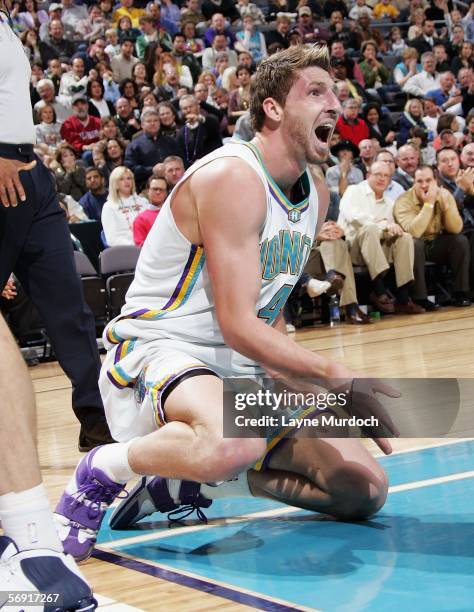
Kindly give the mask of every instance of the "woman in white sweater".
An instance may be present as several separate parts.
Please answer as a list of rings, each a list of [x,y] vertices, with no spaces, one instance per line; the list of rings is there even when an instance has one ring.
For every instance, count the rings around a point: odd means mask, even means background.
[[[103,207],[101,219],[106,242],[108,247],[123,245],[134,245],[133,232],[133,223],[135,218],[149,206],[148,200],[136,194],[135,182],[133,174],[131,170],[123,166],[119,166],[112,171],[109,180],[109,196]]]

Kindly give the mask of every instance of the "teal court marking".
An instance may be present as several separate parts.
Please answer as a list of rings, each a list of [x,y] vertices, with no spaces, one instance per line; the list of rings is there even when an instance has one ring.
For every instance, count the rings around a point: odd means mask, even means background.
[[[390,456],[381,460],[389,475],[393,491],[383,509],[373,520],[360,524],[340,523],[318,515],[289,508],[263,500],[218,500],[211,507],[213,518],[234,517],[239,513],[266,512],[269,516],[240,519],[234,523],[192,528],[167,529],[164,517],[154,516],[155,523],[143,524],[141,529],[124,532],[101,532],[101,543],[113,546],[113,551],[97,554],[108,556],[110,561],[123,564],[129,556],[135,559],[136,569],[183,584],[184,578],[191,582],[187,585],[262,609],[383,610],[470,610],[474,608],[474,441],[460,443]],[[141,542],[128,539],[143,535],[151,538]]]

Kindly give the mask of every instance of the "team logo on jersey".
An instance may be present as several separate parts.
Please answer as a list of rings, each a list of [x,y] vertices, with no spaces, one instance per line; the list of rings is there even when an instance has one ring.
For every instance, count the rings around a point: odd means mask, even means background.
[[[299,210],[293,209],[288,212],[288,217],[289,221],[294,223],[298,222],[301,218],[301,213]]]

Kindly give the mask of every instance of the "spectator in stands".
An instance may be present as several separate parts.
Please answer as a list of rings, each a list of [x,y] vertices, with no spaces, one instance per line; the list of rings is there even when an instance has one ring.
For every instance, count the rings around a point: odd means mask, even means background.
[[[436,71],[440,73],[445,72],[451,70],[451,66],[449,57],[447,51],[446,44],[442,42],[436,43],[433,48],[433,52],[435,57],[436,63]]]
[[[474,70],[466,68],[461,68],[458,73],[458,82],[463,98],[462,104],[463,114],[467,115],[474,106]]]
[[[370,20],[367,14],[362,14],[359,18],[354,32],[357,37],[357,51],[364,41],[373,40],[377,45],[379,50],[383,53],[386,51],[386,43],[380,30],[370,27]]]
[[[168,156],[163,163],[163,176],[169,188],[171,189],[177,184],[184,174],[185,170],[183,161],[181,157],[177,156]]]
[[[387,67],[381,61],[377,60],[378,47],[374,40],[366,40],[361,47],[361,52],[364,58],[364,59],[359,65],[361,71],[364,78],[365,84],[369,92],[373,95],[377,95],[377,89],[381,87],[387,83],[390,77],[390,73]]]
[[[409,25],[407,36],[408,41],[412,41],[422,35],[423,31],[423,25],[425,21],[425,13],[423,7],[417,6],[419,7],[412,7],[410,12],[409,19],[410,27]]]
[[[344,82],[347,87],[342,89],[348,90],[348,95],[338,99],[342,101],[348,97],[354,98],[360,102],[366,100],[367,95],[364,89],[355,78],[353,79],[349,79],[345,60],[337,59],[336,58],[331,60],[331,64],[334,72],[334,76],[336,80],[336,86],[338,86],[340,82]],[[361,69],[356,65],[358,70]]]
[[[395,66],[393,73],[394,82],[402,89],[408,80],[422,70],[421,64],[417,64],[418,56],[418,52],[412,47],[408,47],[402,51],[402,61]]]
[[[82,207],[85,213],[89,219],[100,221],[103,206],[107,198],[107,192],[105,188],[105,184],[104,177],[100,171],[100,170],[94,167],[88,167],[85,172],[85,180],[88,191],[79,199],[79,203]]]
[[[463,223],[454,198],[446,189],[438,187],[432,166],[422,166],[416,170],[414,186],[397,200],[394,207],[394,216],[403,229],[411,234],[415,238],[416,262],[414,296],[418,303],[426,307],[427,293],[424,268],[426,260],[441,264],[449,264],[454,274],[455,299],[453,303],[457,306],[469,306],[471,302],[468,298],[470,256],[468,239],[461,234]]]
[[[98,141],[100,136],[101,123],[100,119],[89,115],[88,110],[88,102],[85,93],[78,93],[72,100],[73,115],[68,118],[61,126],[61,135],[64,140],[72,146],[78,156],[82,155],[84,160],[90,165],[92,162],[92,155],[91,151],[94,143]]]
[[[255,63],[258,63],[267,56],[267,50],[264,36],[257,28],[254,20],[251,15],[246,15],[243,19],[243,30],[237,31],[236,36],[235,47],[236,51],[246,51],[250,53]]]
[[[158,112],[161,126],[160,129],[160,133],[173,139],[175,139],[177,135],[180,126],[179,126],[177,122],[178,118],[178,114],[176,108],[172,103],[165,101],[159,103],[158,108]]]
[[[170,64],[167,64],[163,70],[163,77],[160,76],[160,72],[156,72],[153,79],[153,83],[157,85],[153,92],[159,102],[173,100],[177,98],[180,87],[180,81],[179,74],[176,68]]]
[[[391,118],[388,114],[382,115],[381,109],[379,104],[375,102],[371,102],[366,105],[363,112],[364,119],[369,129],[369,137],[377,140],[382,147],[392,145],[396,135]]]
[[[427,95],[434,100],[438,107],[443,111],[448,111],[454,114],[461,114],[462,110],[461,106],[462,98],[460,90],[455,87],[456,79],[452,72],[448,71],[440,74],[439,81],[440,85],[439,88],[429,91]]]
[[[223,34],[216,34],[213,39],[212,46],[205,49],[203,53],[202,60],[203,70],[209,70],[215,68],[217,56],[221,53],[226,53],[229,61],[229,66],[236,67],[238,62],[237,53],[228,47],[226,36]]]
[[[386,164],[389,169],[392,178],[385,192],[386,197],[394,202],[397,198],[405,192],[405,190],[400,183],[396,182],[393,178],[395,173],[396,167],[395,157],[392,152],[387,149],[381,149],[376,155],[374,161],[378,162],[382,162]]]
[[[174,31],[172,33],[176,33],[180,28],[180,23],[181,17],[180,8],[170,0],[162,0],[160,7],[160,16],[164,24],[169,23],[173,24]]]
[[[342,139],[351,141],[353,144],[358,145],[360,141],[369,137],[369,130],[367,125],[363,119],[359,119],[358,117],[360,106],[359,101],[355,99],[346,99],[343,104],[343,111],[336,124],[336,128]]]
[[[239,20],[240,16],[235,4],[232,0],[221,0],[221,2],[217,2],[213,0],[204,0],[201,7],[202,13],[207,21],[211,20],[211,26],[215,15],[218,14],[232,23]]]
[[[34,106],[35,113],[38,113],[41,108],[48,104],[54,107],[57,120],[60,123],[64,122],[72,113],[70,100],[62,96],[56,96],[53,82],[49,79],[42,79],[36,84],[36,89],[41,99]]]
[[[474,68],[474,48],[473,43],[468,41],[464,41],[460,47],[458,55],[453,58],[451,65],[451,69],[456,75],[462,67],[469,68]]]
[[[120,53],[117,55],[111,58],[110,64],[113,72],[113,77],[115,81],[119,83],[125,79],[131,79],[133,66],[140,60],[133,56],[134,46],[134,41],[129,38],[123,38],[120,44]],[[131,1],[129,0],[121,0],[124,1]]]
[[[135,138],[127,147],[125,155],[125,165],[133,171],[139,190],[143,187],[147,180],[155,171],[155,167],[162,162],[169,155],[179,154],[179,146],[175,140],[160,133],[160,123],[158,111],[152,108],[147,108],[142,113],[141,118],[141,122],[143,133]]]
[[[59,89],[62,73],[62,65],[60,59],[51,59],[48,64],[48,68],[45,74],[46,78],[52,81],[54,85],[56,95],[60,94],[59,93]]]
[[[76,29],[81,40],[90,41],[98,36],[103,37],[105,36],[105,31],[110,23],[108,21],[104,16],[100,8],[96,4],[89,7],[87,18],[79,22],[79,23]]]
[[[438,170],[441,186],[445,188],[452,194],[456,201],[459,210],[462,211],[465,205],[470,209],[474,209],[474,168],[460,169],[460,156],[455,148],[444,147],[436,152],[436,163]]]
[[[439,78],[440,74],[436,72],[436,65],[434,55],[430,52],[425,52],[421,57],[421,61],[423,70],[419,73],[409,78],[404,85],[402,89],[413,96],[422,97],[428,94],[428,92],[438,88],[440,83]]]
[[[222,118],[223,114],[221,110],[215,105],[213,98],[209,94],[209,90],[207,86],[203,83],[197,83],[194,89],[194,94],[200,105],[201,113],[205,116],[209,114],[215,116],[218,120],[220,122]]]
[[[106,184],[108,184],[110,175],[115,168],[124,165],[124,157],[126,146],[125,142],[123,140],[115,138],[110,138],[95,145],[99,147],[102,153],[102,160],[98,163],[93,164],[99,169],[105,180]]]
[[[348,9],[346,3],[342,0],[327,0],[324,2],[323,9],[324,17],[329,18],[335,11],[340,12],[343,18],[347,18],[348,14]]]
[[[462,25],[457,25],[452,28],[452,33],[450,37],[450,54],[452,58],[456,55],[459,55],[461,49],[464,42],[464,29]]]
[[[408,47],[402,35],[401,29],[397,26],[395,26],[390,29],[390,48],[386,51],[390,51],[392,55],[398,56]]]
[[[369,138],[360,141],[359,148],[360,154],[354,165],[357,168],[362,172],[364,180],[366,178],[372,164],[375,158],[376,152],[376,148],[373,140]]]
[[[24,50],[27,56],[30,63],[37,62],[42,63],[40,50],[39,47],[39,43],[37,34],[35,30],[31,29],[32,30],[27,30],[20,35],[20,39],[23,45]]]
[[[112,16],[114,25],[117,25],[121,17],[125,15],[129,17],[134,28],[139,28],[139,17],[146,13],[143,8],[134,8],[134,0],[120,0],[120,6],[114,11]]]
[[[40,122],[39,124],[35,125],[36,139],[36,145],[35,149],[40,156],[49,155],[51,156],[61,141],[60,129],[60,125],[57,121],[55,111],[52,105],[46,104],[40,108],[37,114]]]
[[[39,36],[40,40],[46,42],[50,42],[51,38],[49,26],[53,20],[59,20],[62,24],[62,11],[63,9],[62,4],[55,3],[51,3],[48,8],[48,15],[49,19],[42,23],[39,28]],[[69,40],[74,40],[75,36],[75,32],[73,28],[69,25],[63,24],[65,38]]]
[[[248,67],[241,65],[237,67],[236,74],[239,86],[238,88],[231,92],[229,96],[228,113],[229,119],[229,123],[235,125],[237,119],[249,109],[251,73]]]
[[[204,49],[205,45],[203,40],[197,36],[194,24],[186,20],[183,24],[183,33],[185,37],[185,50],[190,53],[199,60],[202,56]]]
[[[87,190],[85,180],[85,171],[83,163],[78,161],[74,150],[69,144],[62,144],[57,149],[55,158],[50,164],[49,168],[53,171],[58,192],[63,196],[70,195],[77,203]]]
[[[114,57],[119,55],[121,51],[121,45],[119,39],[117,30],[114,28],[110,28],[105,31],[106,43],[105,52],[110,59]]]
[[[35,31],[39,29],[40,25],[49,21],[48,13],[42,9],[38,9],[38,4],[37,0],[23,0],[18,7],[18,14],[13,18],[23,32],[28,30]]]
[[[351,9],[349,13],[349,19],[353,21],[358,21],[362,15],[367,15],[370,19],[372,16],[372,9],[366,4],[365,0],[355,0],[355,4]]]
[[[122,166],[115,169],[112,173],[109,180],[109,196],[103,206],[101,218],[104,234],[107,246],[134,245],[133,232],[133,223],[137,216],[148,207],[148,200],[136,194],[135,181],[132,171],[128,168]]]
[[[159,35],[154,18],[146,14],[142,14],[139,19],[139,25],[142,33],[136,38],[136,54],[139,59],[144,59],[147,47],[154,42],[159,42]]]
[[[432,52],[434,45],[442,41],[436,37],[436,33],[435,26],[433,21],[426,18],[422,26],[422,33],[417,37],[409,41],[410,46],[416,48],[420,56],[422,56],[428,52]]]
[[[338,163],[327,170],[325,180],[330,190],[342,197],[348,186],[357,184],[363,181],[364,177],[362,171],[354,166],[354,161],[359,155],[359,148],[348,140],[344,140],[331,147],[331,154],[338,158]]]
[[[137,110],[133,110],[128,100],[124,98],[119,98],[115,106],[116,112],[114,119],[122,137],[123,138],[128,141],[132,140],[133,136],[138,133],[141,129],[140,123],[138,119],[139,115]]]
[[[382,20],[388,18],[394,20],[398,17],[399,11],[394,4],[392,4],[390,0],[381,0],[373,7],[373,18],[377,20]]]
[[[239,12],[242,22],[245,16],[250,15],[253,19],[256,26],[262,26],[266,24],[265,16],[261,9],[254,3],[248,1],[250,0],[237,0],[236,7]]]
[[[301,6],[298,11],[297,29],[305,44],[308,43],[314,43],[321,39],[325,40],[329,38],[329,33],[325,33],[319,29],[319,28],[313,21],[312,9],[308,6]]]
[[[344,65],[346,69],[346,77],[352,81],[355,79],[363,88],[365,85],[364,78],[359,65],[352,60],[346,53],[346,48],[344,42],[340,40],[334,40],[330,46],[331,62],[334,66],[334,60],[340,60]]]
[[[430,142],[428,142],[428,134],[423,128],[413,127],[409,133],[409,137],[406,144],[412,144],[418,148],[420,153],[420,163],[422,164],[431,165],[435,163],[436,157],[436,152]]]
[[[199,159],[222,145],[218,120],[214,117],[210,115],[204,117],[200,112],[199,104],[194,96],[186,95],[181,98],[179,103],[180,109],[185,119],[185,125],[180,130],[177,137],[177,142],[186,168]]]
[[[419,314],[425,310],[410,300],[409,286],[413,281],[414,250],[412,237],[395,222],[393,216],[393,202],[385,196],[385,192],[391,180],[391,173],[386,164],[382,162],[374,162],[365,182],[348,188],[341,200],[338,224],[344,232],[348,243],[353,263],[367,266],[372,284],[372,291],[370,298],[375,307],[382,313],[389,314],[396,312],[410,314]],[[394,262],[397,290],[395,303],[389,295],[383,279],[393,261]]]
[[[200,4],[199,0],[185,0],[185,6],[182,6],[181,11],[181,20],[182,30],[186,35],[187,38],[189,38],[188,34],[185,32],[186,24],[192,24],[194,28],[199,25],[204,23],[206,19],[202,13],[200,8]],[[189,49],[190,53],[194,50]],[[192,38],[194,38],[194,30]]]
[[[451,146],[460,149],[464,140],[464,136],[461,130],[459,120],[463,121],[463,119],[449,113],[444,113],[438,118],[437,129],[438,135],[433,142],[433,147],[437,150],[445,146]]]
[[[441,111],[433,98],[428,96],[422,101],[424,114],[423,115],[422,120],[427,130],[428,139],[432,141],[437,134],[437,126],[438,120],[441,114]]]
[[[407,101],[405,105],[404,111],[400,119],[398,136],[397,141],[399,147],[405,144],[409,137],[410,130],[414,127],[418,127],[425,131],[426,131],[426,127],[423,121],[423,106],[420,100],[416,98],[414,98]]]
[[[49,36],[49,41],[40,41],[39,48],[44,67],[48,65],[49,60],[58,58],[63,62],[69,62],[75,50],[72,40],[64,36],[64,27],[62,23],[59,19],[53,19],[49,24],[48,28]]]
[[[397,168],[393,176],[393,180],[397,182],[406,190],[410,189],[413,185],[415,172],[419,164],[420,158],[419,150],[414,146],[410,144],[401,146],[398,150],[396,158]]]
[[[194,55],[186,50],[186,40],[185,35],[181,32],[177,32],[173,38],[173,55],[176,60],[178,67],[185,65],[189,70],[192,77],[192,82],[195,83],[199,77],[202,69],[200,63]]]
[[[140,29],[133,27],[131,19],[126,15],[122,15],[118,21],[117,26],[117,30],[120,44],[124,39],[132,40],[136,45],[136,42],[141,33]]]
[[[184,87],[188,90],[192,88],[193,84],[193,80],[189,67],[184,63],[179,63],[173,54],[164,51],[161,55],[158,68],[153,77],[153,83],[157,86],[163,85],[167,80],[167,74],[169,70],[175,71],[178,76],[178,84],[180,87]]]
[[[288,44],[287,35],[290,29],[291,25],[291,18],[289,14],[281,12],[277,14],[276,21],[276,28],[269,30],[265,33],[265,38],[267,49],[271,44],[275,43],[279,43],[281,46],[281,48],[287,48]]]
[[[166,181],[162,178],[151,176],[147,182],[147,197],[151,207],[144,210],[136,217],[133,223],[133,238],[136,246],[142,246],[155,221],[158,214],[168,195],[168,186]]]
[[[85,63],[82,57],[77,56],[72,59],[71,65],[71,69],[62,75],[60,83],[59,95],[62,95],[70,99],[78,93],[85,93],[86,91],[88,81],[88,77],[85,73]]]
[[[233,48],[235,41],[235,37],[231,29],[226,26],[224,15],[220,13],[215,13],[212,17],[210,27],[206,30],[205,35],[205,43],[207,47],[213,46],[214,38],[218,35],[224,35],[226,39],[227,47],[231,49]]]
[[[470,143],[466,144],[461,153],[461,161],[464,168],[470,168],[474,167],[474,143]]]
[[[138,92],[142,93],[142,88],[146,87],[150,88],[150,84],[147,79],[147,70],[146,66],[144,62],[138,61],[132,69],[132,80],[135,84]]]
[[[139,109],[139,101],[138,103],[139,93],[138,87],[136,84],[131,78],[127,78],[122,81],[119,85],[120,96],[127,99],[132,109]]]

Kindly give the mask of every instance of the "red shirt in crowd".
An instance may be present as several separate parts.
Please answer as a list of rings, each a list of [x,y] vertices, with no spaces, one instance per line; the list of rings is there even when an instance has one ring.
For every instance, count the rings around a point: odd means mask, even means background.
[[[348,140],[357,146],[358,146],[361,141],[369,138],[369,129],[364,120],[358,119],[353,123],[349,123],[341,114],[336,124],[337,131],[340,135],[342,140]]]
[[[134,221],[133,226],[133,235],[134,241],[136,246],[142,246],[160,210],[159,208],[154,208],[152,209],[148,209],[139,214]]]
[[[62,123],[60,133],[62,138],[73,147],[77,154],[82,154],[84,145],[88,145],[96,142],[100,139],[101,121],[99,118],[89,115],[87,124],[85,125],[74,115],[72,115]]]

